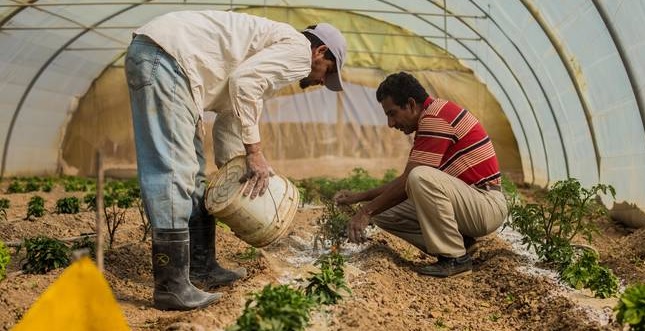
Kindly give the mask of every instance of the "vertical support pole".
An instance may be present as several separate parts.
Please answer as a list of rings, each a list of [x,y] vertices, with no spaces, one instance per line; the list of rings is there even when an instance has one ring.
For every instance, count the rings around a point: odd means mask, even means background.
[[[336,93],[336,103],[337,107],[336,116],[336,129],[337,149],[336,156],[342,158],[343,156],[345,136],[344,135],[345,127],[344,104],[342,98],[341,93]]]
[[[443,2],[444,16],[443,14],[444,22],[444,49],[446,53],[450,53],[448,51],[448,39],[447,34],[448,36],[447,23],[447,0],[444,0]]]
[[[96,172],[97,176],[96,191],[96,239],[96,259],[98,268],[102,273],[104,270],[104,245],[103,222],[104,196],[103,183],[104,185],[104,176],[102,155],[100,151],[97,151],[96,156],[97,168]]]

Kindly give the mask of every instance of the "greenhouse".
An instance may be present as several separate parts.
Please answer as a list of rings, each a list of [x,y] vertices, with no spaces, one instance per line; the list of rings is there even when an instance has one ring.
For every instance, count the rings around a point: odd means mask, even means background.
[[[89,319],[104,321],[105,330],[258,330],[241,322],[259,318],[263,330],[613,330],[645,328],[645,43],[638,32],[645,17],[645,0],[350,0],[224,0],[0,0],[0,149],[0,298],[6,308],[0,315],[0,324],[6,331],[38,318],[38,303],[72,272],[86,272],[67,256],[42,272],[32,272],[42,266],[30,260],[30,246],[47,245],[33,238],[56,240],[70,254],[82,244],[100,252],[97,288],[105,286],[106,317],[88,309]],[[153,240],[157,230],[139,186],[131,94],[126,74],[128,51],[134,31],[166,13],[203,10],[242,13],[288,24],[298,32],[325,21],[338,29],[346,41],[341,93],[322,87],[300,88],[295,80],[258,102],[262,110],[258,121],[263,156],[278,176],[294,187],[295,206],[286,213],[293,222],[271,245],[254,244],[219,214],[215,244],[218,262],[229,269],[244,268],[243,279],[215,290],[222,295],[214,304],[192,312],[168,312],[153,305]],[[406,238],[405,230],[389,229],[372,220],[366,229],[367,243],[351,244],[330,235],[331,220],[342,213],[327,199],[344,190],[366,192],[408,176],[418,134],[403,134],[393,127],[377,91],[386,77],[402,72],[412,74],[432,98],[452,101],[476,117],[493,144],[508,210],[504,224],[475,239],[471,276],[430,278],[414,270],[442,258]],[[331,287],[335,304],[310,304],[303,326],[281,325],[284,321],[258,313],[250,318],[249,302],[261,308],[263,296],[296,295],[279,292],[314,284],[310,276],[328,267],[345,276]],[[214,184],[225,169],[214,160],[222,147],[215,136],[219,112],[204,108],[202,124],[205,171]],[[570,270],[587,258],[612,281],[600,285]],[[618,306],[639,288],[641,320],[626,320]],[[350,211],[344,222],[379,202],[375,196]],[[60,306],[49,314],[63,321],[68,314]],[[416,223],[422,241],[435,237]],[[460,227],[459,246],[467,250],[466,235]],[[566,249],[549,234],[566,237]],[[92,322],[77,322],[78,330],[90,329]],[[263,307],[280,316],[278,304]],[[244,38],[232,31],[232,44]],[[366,210],[368,218],[385,210]],[[85,294],[80,280],[78,295]],[[409,199],[412,185],[405,185]]]

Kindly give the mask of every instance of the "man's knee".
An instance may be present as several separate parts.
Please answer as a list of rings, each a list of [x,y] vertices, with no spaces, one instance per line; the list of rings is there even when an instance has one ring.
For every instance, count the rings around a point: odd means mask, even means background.
[[[436,177],[441,175],[442,171],[432,167],[428,166],[417,166],[409,172],[406,184],[406,190],[410,196],[410,192],[423,186],[433,186],[439,183],[441,181],[435,180]]]

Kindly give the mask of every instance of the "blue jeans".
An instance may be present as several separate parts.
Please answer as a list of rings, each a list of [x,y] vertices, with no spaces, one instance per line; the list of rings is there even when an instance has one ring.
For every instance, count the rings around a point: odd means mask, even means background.
[[[125,62],[126,75],[129,89],[137,158],[137,168],[142,197],[147,214],[154,229],[186,229],[190,218],[208,217],[203,204],[203,197],[206,185],[203,143],[198,130],[199,112],[193,100],[188,79],[174,58],[169,55],[160,47],[147,37],[138,34],[129,46]]]

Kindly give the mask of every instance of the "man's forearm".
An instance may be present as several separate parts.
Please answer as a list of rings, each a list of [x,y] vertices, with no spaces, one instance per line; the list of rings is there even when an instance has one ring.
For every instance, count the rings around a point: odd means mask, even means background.
[[[258,143],[248,144],[244,144],[245,150],[247,155],[256,153],[261,151],[261,146],[259,141]]]
[[[407,196],[405,189],[406,178],[404,176],[400,176],[391,182],[376,189],[364,193],[371,193],[369,194],[379,193],[371,199],[362,200],[362,201],[371,200],[370,202],[363,206],[362,210],[370,216],[374,216],[406,200]]]
[[[396,179],[390,182],[373,189],[358,193],[356,194],[358,195],[360,199],[355,202],[369,201],[374,199],[385,192],[392,189],[394,186],[395,188],[396,183],[399,178],[396,178]]]

